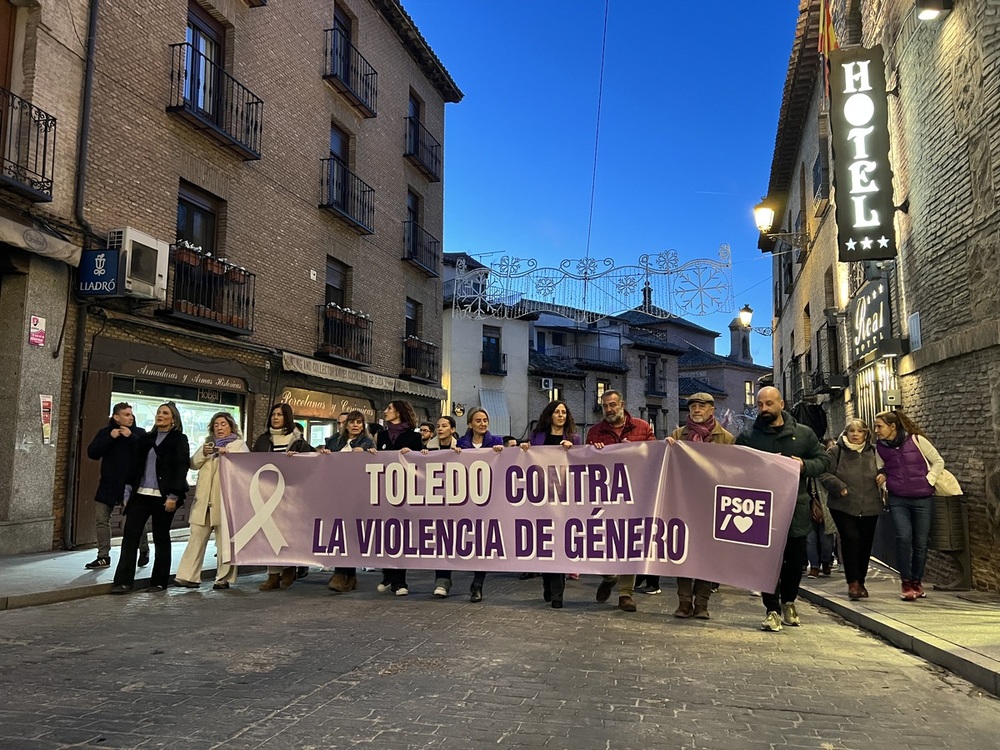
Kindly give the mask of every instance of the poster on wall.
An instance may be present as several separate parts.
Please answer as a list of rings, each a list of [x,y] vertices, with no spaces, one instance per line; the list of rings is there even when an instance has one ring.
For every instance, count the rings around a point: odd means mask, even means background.
[[[45,345],[46,335],[46,318],[33,315],[30,316],[29,331],[29,337],[28,339],[29,345],[40,347]]]
[[[47,445],[51,444],[52,430],[52,415],[53,395],[40,395],[40,412],[42,432],[42,441],[43,445]]]

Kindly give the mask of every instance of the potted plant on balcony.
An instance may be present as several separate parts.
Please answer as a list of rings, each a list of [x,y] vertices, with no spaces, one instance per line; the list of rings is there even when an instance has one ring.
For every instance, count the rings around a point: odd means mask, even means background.
[[[245,284],[247,280],[247,272],[245,268],[234,266],[229,266],[225,273],[225,277],[228,282],[241,285]]]
[[[211,254],[206,254],[203,258],[203,270],[215,276],[222,276],[226,270],[226,265],[224,261],[212,257]]]
[[[177,263],[196,267],[200,265],[202,261],[202,255],[193,247],[186,244],[178,244],[175,250],[175,259]]]

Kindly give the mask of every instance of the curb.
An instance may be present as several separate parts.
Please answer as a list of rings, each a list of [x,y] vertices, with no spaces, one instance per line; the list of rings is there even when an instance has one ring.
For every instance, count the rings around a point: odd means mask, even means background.
[[[799,588],[801,598],[830,610],[847,621],[877,635],[898,647],[952,672],[996,697],[1000,697],[1000,663],[962,646],[933,635],[891,617],[864,611],[860,605],[832,598],[804,585]]]

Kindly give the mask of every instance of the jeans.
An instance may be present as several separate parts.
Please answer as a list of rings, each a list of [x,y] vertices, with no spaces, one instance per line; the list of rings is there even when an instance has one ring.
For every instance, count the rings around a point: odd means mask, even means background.
[[[927,558],[928,542],[934,500],[933,496],[913,498],[896,496],[889,492],[888,505],[896,530],[897,565],[902,579],[920,581],[923,576]]]
[[[100,501],[95,501],[95,518],[97,549],[97,558],[109,558],[111,547],[111,530],[110,521],[114,508]],[[149,546],[147,535],[143,534],[139,540],[139,550],[149,555]],[[147,524],[146,531],[150,530],[149,524]]]
[[[617,584],[618,588],[619,597],[633,597],[636,577],[635,575],[619,576],[611,575],[609,576],[603,576],[603,581],[608,583]]]
[[[762,600],[767,612],[781,612],[781,604],[794,602],[797,597],[802,575],[802,568],[805,557],[806,547],[806,537],[789,537],[786,542],[783,554],[783,560],[776,589],[773,593],[762,592]]]
[[[827,531],[824,524],[819,524],[814,521],[810,521],[811,527],[806,537],[806,555],[810,567],[819,568],[821,563],[831,564],[833,560],[834,534]]]
[[[843,571],[847,582],[865,584],[874,538],[879,516],[855,516],[836,510],[830,509],[840,535]]]

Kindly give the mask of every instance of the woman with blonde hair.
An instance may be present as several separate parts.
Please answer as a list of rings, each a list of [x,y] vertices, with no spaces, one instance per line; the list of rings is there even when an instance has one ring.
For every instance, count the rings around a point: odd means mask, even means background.
[[[249,448],[243,439],[234,417],[228,412],[218,412],[210,419],[206,441],[191,455],[190,468],[198,472],[194,503],[189,516],[190,536],[181,559],[173,584],[185,588],[196,588],[200,586],[203,561],[209,537],[214,530],[217,548],[221,537],[221,486],[219,472],[219,458],[228,453],[249,452]],[[213,589],[220,590],[228,589],[237,579],[237,567],[223,561],[220,554]]]
[[[883,508],[880,490],[877,481],[876,455],[868,426],[861,418],[848,421],[842,434],[829,451],[833,466],[830,472],[821,475],[820,480],[828,492],[827,506],[840,536],[843,570],[848,586],[848,595],[851,601],[869,597],[865,582],[878,520]]]
[[[486,409],[482,407],[475,407],[467,413],[467,423],[468,429],[464,436],[457,441],[457,446],[462,449],[491,449],[495,452],[501,452],[504,447],[504,439],[500,436],[492,435],[489,431],[489,415]],[[476,571],[470,589],[470,602],[479,603],[483,598],[483,586],[486,575],[486,571]]]
[[[148,592],[163,592],[169,582],[171,562],[171,547],[170,528],[176,510],[182,506],[189,488],[186,479],[189,460],[189,445],[178,409],[173,402],[165,402],[156,409],[153,429],[138,439],[130,478],[127,482],[133,489],[125,509],[126,518],[119,561],[110,594],[126,594],[133,590],[140,535],[144,533],[146,522],[151,517],[155,554]]]
[[[875,417],[874,431],[877,437],[878,485],[887,488],[887,503],[896,531],[897,563],[901,578],[901,600],[912,601],[925,596],[922,581],[926,560],[934,498],[934,485],[944,469],[944,462],[936,449],[917,426],[899,410],[882,412]]]

